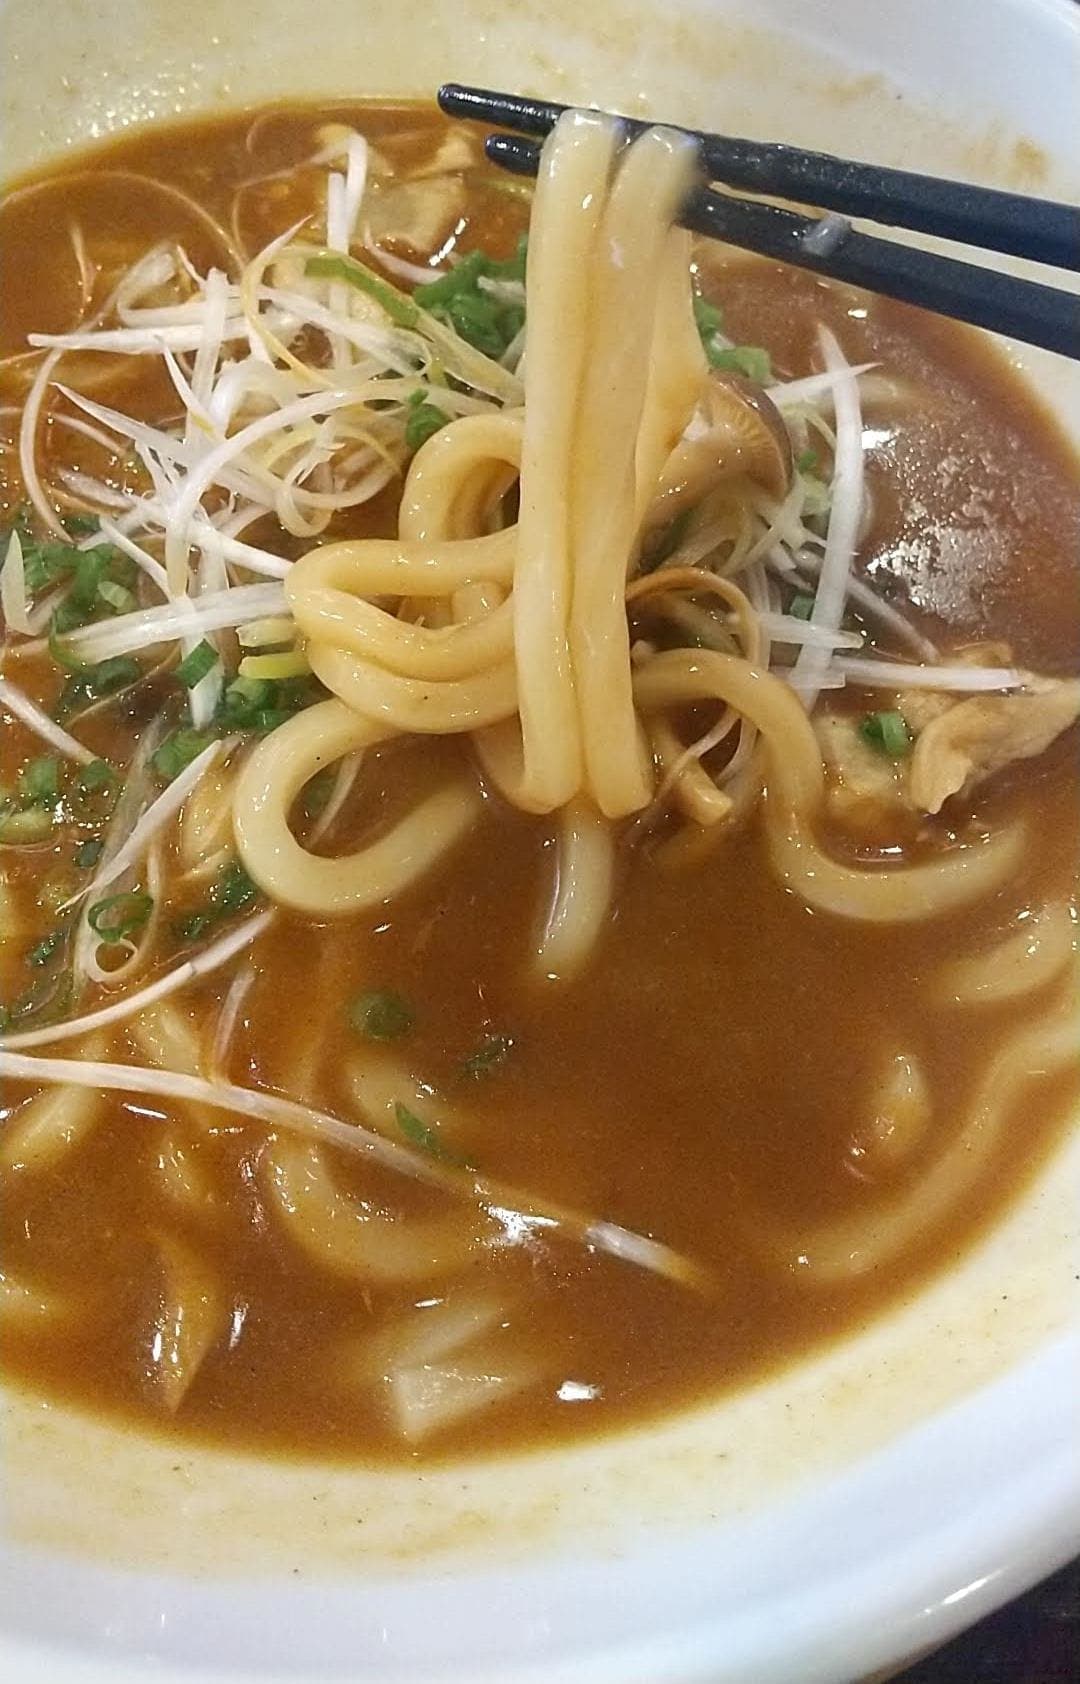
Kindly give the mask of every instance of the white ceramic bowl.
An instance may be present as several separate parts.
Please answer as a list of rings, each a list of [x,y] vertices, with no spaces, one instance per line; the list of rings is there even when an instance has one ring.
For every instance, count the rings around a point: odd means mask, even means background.
[[[0,1675],[16,1684],[365,1679],[374,1684],[737,1684],[839,1684],[913,1656],[1032,1582],[1080,1545],[1077,1292],[1080,1140],[1075,1130],[1005,1222],[958,1266],[861,1335],[727,1401],[588,1447],[416,1474],[265,1464],[223,1452],[171,1449],[24,1397],[4,1400]],[[324,0],[320,6],[209,0],[5,0],[4,160],[12,171],[134,121],[288,94],[423,93],[448,77],[532,90],[1049,193],[1076,196],[1071,170],[1080,48],[1080,9],[1066,0],[682,0],[495,4],[493,0]],[[1016,352],[1080,440],[1080,378],[1075,367]]]

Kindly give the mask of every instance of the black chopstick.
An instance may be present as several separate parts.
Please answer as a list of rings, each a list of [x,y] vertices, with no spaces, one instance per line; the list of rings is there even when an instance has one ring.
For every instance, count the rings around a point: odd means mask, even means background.
[[[1080,357],[1080,299],[1062,290],[863,233],[839,219],[853,215],[1063,267],[1080,269],[1080,208],[845,160],[768,143],[758,143],[682,129],[700,144],[705,174],[728,185],[812,203],[839,215],[826,230],[819,218],[702,187],[689,195],[678,221],[695,232],[1071,357]],[[548,134],[566,106],[448,83],[438,91],[439,104],[447,114],[491,122],[529,134]],[[486,148],[491,160],[519,174],[536,174],[541,148],[533,141],[506,134],[490,136]],[[619,118],[632,137],[650,125],[639,120]]]
[[[898,226],[1064,268],[1080,269],[1080,207],[895,169],[858,163],[818,152],[683,129],[699,142],[704,168],[710,180],[894,226]],[[439,91],[438,102],[446,114],[494,123],[527,135],[546,136],[566,106],[455,84],[445,84]],[[623,118],[628,133],[635,136],[650,125],[639,120]]]
[[[679,223],[692,231],[810,270],[833,279],[891,297],[1065,355],[1080,357],[1080,299],[1057,289],[848,229],[825,252],[806,248],[806,238],[821,226],[820,219],[737,197],[709,188],[698,188],[690,194],[680,210]],[[535,175],[539,163],[540,145],[517,135],[492,135],[485,144],[489,158],[516,174]]]

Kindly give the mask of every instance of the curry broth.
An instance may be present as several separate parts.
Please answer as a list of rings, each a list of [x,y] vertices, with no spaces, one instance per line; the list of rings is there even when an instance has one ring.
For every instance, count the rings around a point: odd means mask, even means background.
[[[228,1076],[349,1116],[350,1001],[365,988],[395,989],[409,1000],[416,1022],[393,1056],[456,1104],[466,1119],[453,1145],[484,1171],[659,1238],[707,1266],[716,1289],[704,1296],[557,1237],[481,1252],[452,1290],[496,1289],[503,1309],[493,1349],[538,1356],[537,1383],[432,1442],[437,1455],[612,1427],[737,1385],[862,1322],[958,1254],[1037,1165],[1077,1094],[1073,1080],[1033,1081],[979,1194],[895,1263],[838,1286],[800,1280],[799,1234],[827,1217],[864,1211],[915,1180],[948,1140],[1016,1007],[947,1012],[928,1004],[928,984],[943,961],[992,944],[1025,906],[1072,893],[1080,856],[1075,733],[1038,760],[1015,768],[977,798],[976,823],[1026,814],[1034,844],[1014,885],[993,901],[934,925],[862,926],[816,913],[774,881],[757,823],[731,835],[697,868],[664,868],[648,840],[623,842],[615,908],[593,961],[573,984],[530,981],[525,964],[551,890],[551,829],[488,798],[482,822],[445,868],[377,914],[326,926],[282,912],[252,952],[257,976],[230,1049]],[[1075,540],[1080,504],[1075,463],[1050,421],[1001,360],[973,334],[889,302],[850,296],[774,266],[736,260],[708,274],[732,334],[767,345],[784,376],[808,371],[813,321],[833,322],[853,359],[873,359],[921,392],[913,406],[885,410],[868,458],[875,513],[863,564],[895,581],[942,643],[1005,636],[1024,662],[1062,673],[1080,664]],[[213,1191],[204,1214],[168,1219],[220,1272],[232,1307],[231,1334],[205,1362],[169,1428],[292,1452],[401,1457],[364,1358],[379,1330],[426,1296],[415,1288],[360,1288],[317,1266],[292,1243],[259,1190],[266,1131],[219,1115],[191,1148]],[[45,1176],[6,1175],[1,1215],[4,1269],[71,1302],[56,1326],[12,1327],[4,1336],[7,1375],[43,1392],[152,1425],[160,1420],[147,1396],[148,1335],[162,1292],[155,1241],[164,1219],[157,1163],[166,1119],[161,1102],[116,1099],[99,1131]],[[73,181],[65,202],[88,239],[183,237],[197,263],[217,261],[212,240],[83,171],[133,169],[182,186],[217,216],[226,216],[237,182],[284,168],[309,153],[312,112],[287,109],[135,134],[65,166]],[[20,351],[27,331],[64,328],[78,308],[65,215],[17,197],[0,219],[0,355]],[[884,1054],[917,1048],[934,1098],[930,1138],[900,1167],[866,1174],[851,1147],[870,1113]],[[334,840],[347,849],[463,751],[450,742],[399,744],[369,756]],[[525,225],[528,207],[481,172],[462,243],[505,255]],[[359,106],[339,110],[374,140],[406,133],[421,152],[441,135],[442,121],[422,108]],[[405,1216],[445,1208],[440,1194],[343,1162],[339,1182]],[[64,844],[0,861],[28,913],[49,871],[64,864]],[[35,749],[27,731],[5,717],[0,734],[0,780],[9,780]],[[226,985],[215,977],[178,997],[199,1028],[214,1022]],[[285,184],[271,212],[244,224],[254,246],[302,214]],[[492,1034],[509,1039],[509,1055],[477,1079],[465,1065]],[[0,941],[0,991],[17,989],[23,946]],[[22,501],[15,454],[4,449],[2,491],[7,510]],[[95,451],[52,428],[48,447],[76,465]],[[138,395],[145,414],[168,414],[169,393],[150,383]],[[383,498],[362,529],[389,530],[393,502]],[[56,676],[43,663],[29,687],[46,703]],[[86,741],[116,754],[102,723],[87,722]],[[10,1083],[0,1111],[26,1096]]]

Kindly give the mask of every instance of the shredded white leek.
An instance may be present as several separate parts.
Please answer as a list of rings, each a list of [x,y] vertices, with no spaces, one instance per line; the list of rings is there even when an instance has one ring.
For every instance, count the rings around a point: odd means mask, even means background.
[[[43,359],[29,390],[23,407],[19,433],[19,465],[24,487],[37,515],[47,529],[66,542],[67,534],[44,490],[37,468],[37,440],[41,414],[53,375],[62,353],[53,349]]]
[[[906,616],[852,571],[848,578],[846,587],[848,600],[868,616],[890,631],[925,662],[936,662],[940,656],[936,645],[912,624]],[[800,573],[808,573],[815,579],[820,570],[820,559],[804,549],[798,555],[793,565],[796,576]]]
[[[17,529],[12,529],[5,557],[0,567],[0,608],[7,628],[28,636],[32,631],[26,587],[21,540]]]
[[[71,1039],[128,1019],[155,1003],[220,968],[253,943],[272,921],[274,913],[267,911],[250,918],[208,947],[146,986],[103,1007],[75,1018],[12,1035],[0,1036],[0,1047],[8,1050],[27,1049]]]
[[[221,740],[210,744],[180,773],[142,814],[125,842],[108,861],[100,865],[91,883],[65,904],[72,907],[85,899],[92,900],[119,877],[136,866],[145,856],[151,842],[178,814],[187,798],[209,768],[222,754],[226,746]]]
[[[250,963],[245,963],[237,972],[229,985],[217,1022],[210,1057],[210,1068],[219,1079],[224,1079],[230,1047],[244,1002],[255,980],[255,971]],[[265,914],[268,922],[273,914]]]
[[[1017,668],[968,666],[961,664],[921,665],[838,656],[833,667],[843,681],[867,688],[900,689],[916,688],[961,693],[996,692],[1029,688],[1033,683],[1033,676]]]
[[[782,410],[810,403],[816,403],[822,399],[832,401],[839,386],[852,376],[857,378],[879,366],[876,362],[867,362],[857,365],[845,365],[844,370],[838,370],[827,366],[824,372],[785,382],[778,383],[766,388],[766,395]]]
[[[239,626],[252,619],[281,614],[285,606],[284,590],[275,583],[234,587],[197,598],[183,597],[153,608],[136,611],[75,630],[65,640],[67,648],[80,659],[94,661],[145,650],[159,644],[187,637],[200,638],[211,631]]]
[[[607,1221],[592,1218],[519,1194],[508,1200],[506,1189],[489,1190],[483,1180],[390,1140],[360,1124],[347,1123],[327,1113],[268,1092],[159,1068],[75,1059],[56,1059],[12,1051],[0,1044],[0,1073],[11,1080],[37,1085],[62,1083],[104,1091],[157,1096],[181,1102],[192,1102],[336,1146],[383,1164],[387,1168],[515,1216],[525,1225],[539,1221],[551,1229],[560,1228],[599,1251],[701,1290],[708,1283],[700,1268],[662,1244]]]
[[[6,679],[0,676],[0,706],[19,719],[42,740],[66,758],[87,766],[98,757],[58,725],[31,700]]]
[[[774,641],[787,645],[808,646],[825,650],[847,649],[852,650],[862,648],[864,640],[860,632],[821,626],[794,616],[765,609],[758,611],[758,622],[762,631]]]
[[[833,394],[836,414],[836,443],[829,524],[819,580],[809,623],[820,630],[835,631],[842,620],[863,506],[864,464],[860,399],[856,377],[831,330],[819,325],[818,337],[827,372],[834,380]],[[808,709],[812,708],[827,676],[830,659],[829,650],[813,643],[802,646],[790,678],[799,690]]]

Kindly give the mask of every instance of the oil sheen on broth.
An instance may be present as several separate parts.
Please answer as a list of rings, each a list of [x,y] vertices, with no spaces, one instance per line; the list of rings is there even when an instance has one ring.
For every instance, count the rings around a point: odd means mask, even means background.
[[[512,1446],[617,1426],[742,1384],[866,1319],[957,1255],[1037,1165],[1077,1093],[1075,1060],[1039,1061],[1039,1028],[1067,1008],[1080,807],[1074,730],[925,815],[865,797],[831,763],[822,830],[834,857],[853,865],[903,866],[1024,819],[1029,839],[1018,867],[992,892],[943,916],[894,923],[833,916],[777,878],[756,805],[706,849],[665,811],[617,826],[612,894],[595,946],[574,976],[552,980],[530,965],[551,897],[558,836],[552,815],[520,812],[488,783],[481,815],[430,872],[386,902],[340,919],[281,909],[245,954],[115,1029],[34,1050],[223,1077],[354,1122],[370,1081],[389,1081],[397,1140],[439,1170],[529,1191],[525,1215],[484,1211],[366,1158],[322,1147],[323,1181],[310,1177],[310,1142],[205,1103],[85,1089],[57,1135],[45,1107],[61,1090],[0,1073],[4,1365],[8,1379],[103,1412],[234,1443],[378,1458]],[[775,383],[820,369],[818,323],[831,327],[851,364],[871,363],[862,416],[867,495],[856,572],[942,653],[1007,644],[985,660],[1061,678],[1078,672],[1076,463],[1037,403],[986,344],[956,326],[762,262],[697,253],[702,293],[720,306],[729,344],[768,348]],[[44,353],[26,356],[28,333],[63,333],[93,314],[119,273],[154,246],[180,243],[197,272],[230,264],[214,223],[251,255],[304,216],[320,217],[336,132],[359,131],[407,193],[383,206],[384,277],[409,292],[406,272],[443,244],[509,262],[529,219],[528,197],[484,167],[472,139],[421,106],[277,109],[135,135],[64,164],[41,193],[14,192],[0,215],[0,481],[5,529],[26,505],[18,418]],[[62,905],[94,872],[107,801],[63,765],[58,793],[31,726],[0,707],[0,789],[15,827],[0,835],[0,985],[9,1036],[119,996],[107,977],[67,1005],[49,995],[71,936]],[[204,854],[227,862],[215,877],[191,870],[181,828],[165,833],[150,960],[129,985],[141,987],[260,905],[211,816]],[[452,779],[476,779],[468,738],[408,734],[368,750],[329,835],[328,852],[348,854]],[[163,359],[72,350],[54,377],[125,414],[173,424],[184,410]],[[156,716],[181,704],[174,667],[68,717],[67,728],[112,767],[127,767]],[[52,417],[39,434],[38,471],[80,508],[79,475],[142,492],[138,463]],[[398,476],[308,540],[265,520],[239,535],[290,559],[329,539],[393,535],[402,486]],[[920,731],[917,702],[895,761],[874,734],[896,728],[894,700],[850,685],[819,703],[891,771]],[[693,1266],[687,1281],[543,1218],[566,1207],[651,1238]],[[71,672],[57,669],[54,650],[7,660],[3,675],[50,711]],[[420,1263],[383,1269],[349,1238],[386,1220],[386,1255],[415,1235]],[[798,471],[821,485],[830,468],[831,411],[804,444]],[[643,595],[632,634],[647,651],[669,647],[679,619],[651,613]],[[912,657],[853,597],[847,618],[884,657]],[[147,934],[142,877],[117,909],[137,947]],[[949,1152],[969,1129],[977,1171],[947,1191]],[[805,615],[805,581],[771,586],[770,611]],[[672,715],[688,743],[717,716],[698,702]],[[17,815],[53,804],[59,817],[24,846]],[[977,962],[1012,941],[1011,985]],[[516,303],[515,281],[495,278],[478,296]],[[409,238],[409,219],[433,219],[429,244]],[[144,181],[175,185],[212,221]],[[1015,1043],[1020,1076],[999,1062]],[[232,1025],[215,1065],[224,1009]]]

